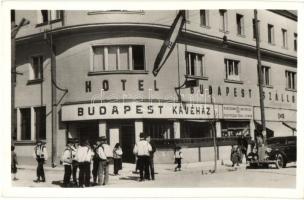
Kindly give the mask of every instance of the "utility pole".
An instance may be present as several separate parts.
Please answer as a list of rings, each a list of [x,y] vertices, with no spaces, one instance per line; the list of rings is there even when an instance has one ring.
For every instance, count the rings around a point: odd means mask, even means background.
[[[213,138],[214,154],[214,169],[213,173],[215,173],[217,169],[217,150],[216,135],[216,127],[215,129],[216,118],[215,105],[213,100],[213,96],[211,94],[210,99],[211,97],[211,103],[213,107],[213,120],[211,125],[212,127]]]
[[[18,25],[16,25],[15,18],[15,12],[13,9],[11,12],[11,135],[12,137],[15,133],[16,129],[15,122],[16,118],[15,113],[15,95],[16,77],[16,73],[17,75],[16,68],[16,58],[15,60],[16,52],[16,38],[17,34],[22,26],[29,24],[29,21],[24,18],[22,18],[22,19]]]
[[[266,142],[266,129],[265,120],[264,101],[263,82],[264,82],[263,79],[261,62],[260,47],[260,39],[259,22],[257,18],[257,11],[255,8],[254,13],[255,26],[256,40],[257,57],[258,65],[258,71],[259,93],[260,103],[261,117],[262,127],[263,143],[265,146]]]

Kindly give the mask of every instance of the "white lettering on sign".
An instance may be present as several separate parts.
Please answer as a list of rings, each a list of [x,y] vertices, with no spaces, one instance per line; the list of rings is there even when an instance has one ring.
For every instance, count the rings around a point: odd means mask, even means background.
[[[119,119],[152,118],[176,118],[195,119],[199,119],[214,118],[214,112],[217,118],[219,109],[218,105],[198,104],[191,104],[169,103],[160,103],[138,102],[132,102],[128,103],[104,103],[88,104],[66,105],[62,105],[62,120],[65,121],[83,120],[102,119]]]
[[[246,106],[241,106],[227,105],[223,105],[223,118],[234,119],[252,119],[253,117],[253,111],[252,107]]]

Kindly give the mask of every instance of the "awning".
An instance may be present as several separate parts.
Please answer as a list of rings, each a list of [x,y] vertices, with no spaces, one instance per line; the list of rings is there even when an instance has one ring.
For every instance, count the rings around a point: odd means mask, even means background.
[[[266,138],[269,138],[274,136],[274,131],[266,127]],[[254,121],[256,129],[257,132],[261,133],[263,129],[262,128],[262,124],[261,124],[256,121]]]
[[[282,122],[282,124],[291,129],[291,130],[296,132],[297,131],[296,127],[296,123],[294,122]]]

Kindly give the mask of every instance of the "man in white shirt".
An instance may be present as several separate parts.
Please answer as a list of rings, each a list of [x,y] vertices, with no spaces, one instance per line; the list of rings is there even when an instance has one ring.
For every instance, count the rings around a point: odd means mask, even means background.
[[[33,156],[35,160],[36,158],[37,164],[38,162],[36,173],[37,171],[37,179],[33,182],[45,182],[45,175],[43,166],[48,157],[46,146],[43,144],[41,140],[38,140],[36,145],[34,149]]]
[[[108,184],[109,178],[109,164],[113,158],[113,153],[110,147],[106,142],[107,140],[105,136],[101,136],[103,137],[98,138],[97,143],[98,147],[97,149],[97,153],[99,157],[98,177],[98,185],[104,185]]]
[[[138,158],[138,160],[137,160],[140,172],[140,180],[138,181],[144,181],[144,171],[145,173],[145,177],[148,177],[149,171],[149,159],[150,153],[152,150],[152,148],[149,142],[145,140],[145,136],[144,133],[140,133],[140,141],[137,142],[134,147],[133,152]]]

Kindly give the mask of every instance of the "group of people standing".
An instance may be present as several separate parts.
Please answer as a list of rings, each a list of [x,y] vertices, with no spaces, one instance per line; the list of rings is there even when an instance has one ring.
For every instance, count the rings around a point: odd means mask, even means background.
[[[236,145],[232,145],[231,150],[231,154],[230,158],[232,163],[232,167],[237,166],[239,166],[240,162],[241,164],[244,157],[245,157],[247,163],[247,155],[248,143],[245,137],[243,136],[241,136],[238,141],[238,144]]]
[[[93,167],[92,171],[93,179],[93,185],[107,185],[109,181],[109,165],[114,162],[114,175],[118,175],[118,171],[122,168],[122,155],[123,153],[118,142],[112,151],[111,147],[107,144],[107,140],[105,136],[102,136],[97,139],[96,143],[91,146],[88,140],[81,141],[79,145],[77,140],[68,140],[67,145],[62,155],[61,161],[64,166],[64,177],[63,186],[67,187],[71,186],[70,182],[71,176],[72,171],[73,173],[73,182],[72,186],[85,187],[91,186],[90,182],[91,176],[91,162]],[[77,169],[79,169],[78,182],[77,179]]]

